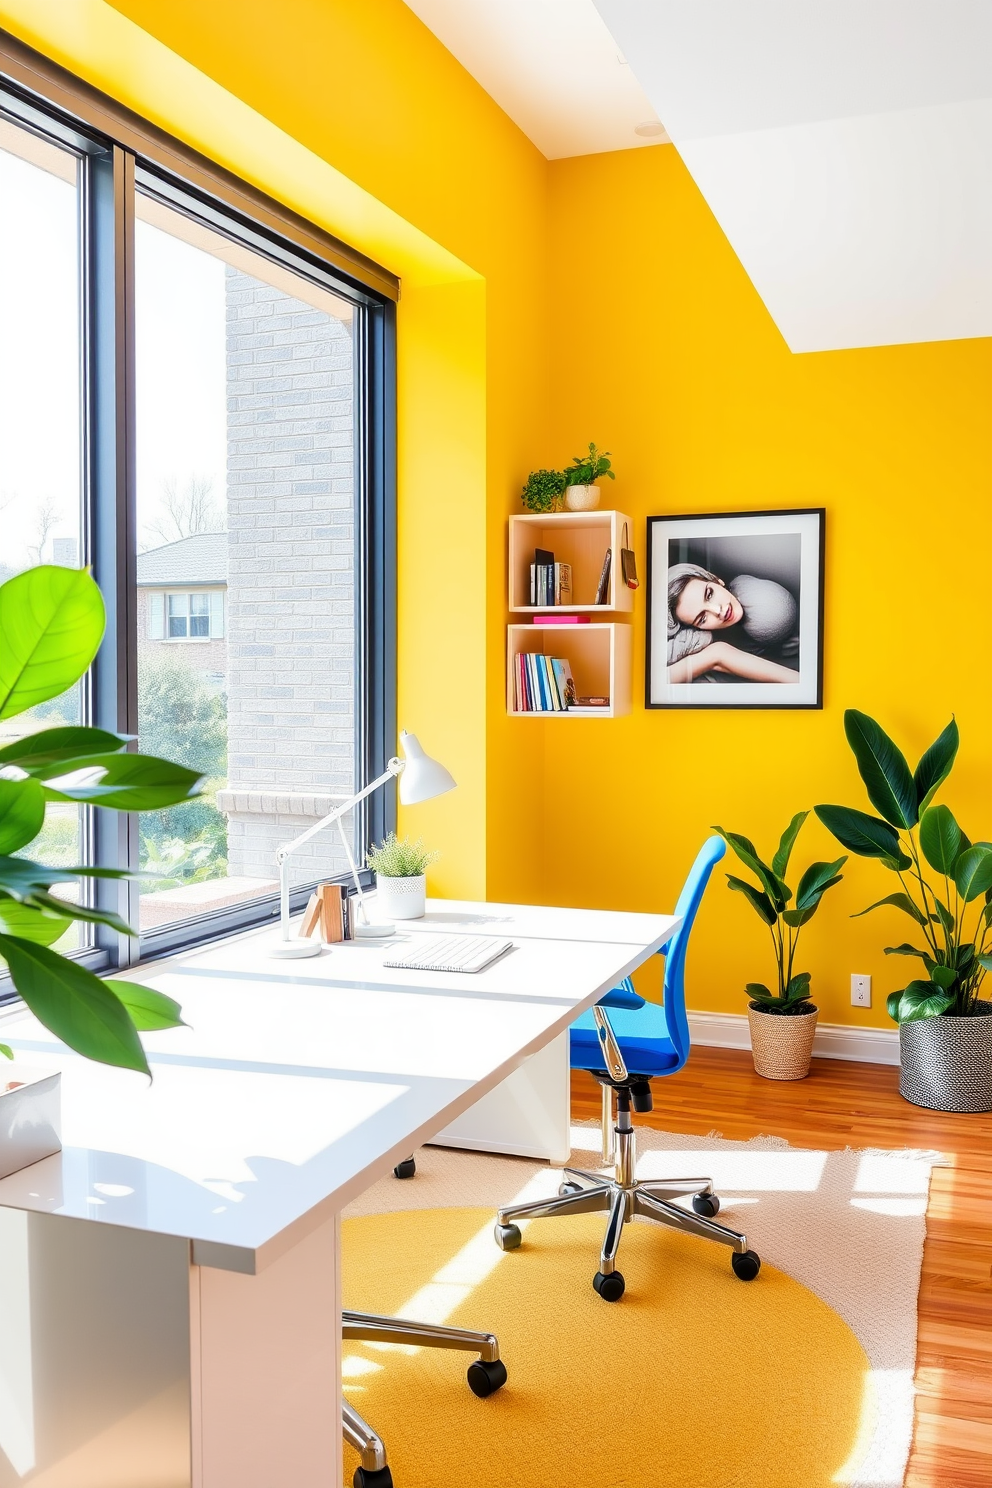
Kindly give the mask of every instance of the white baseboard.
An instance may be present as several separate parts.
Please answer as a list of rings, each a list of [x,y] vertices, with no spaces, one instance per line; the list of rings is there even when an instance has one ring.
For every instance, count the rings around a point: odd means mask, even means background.
[[[899,1065],[899,1037],[897,1029],[859,1028],[851,1026],[819,1023],[815,1033],[813,1056],[892,1065]],[[744,1049],[751,1047],[747,1015],[688,1011],[691,1042],[705,1046]]]

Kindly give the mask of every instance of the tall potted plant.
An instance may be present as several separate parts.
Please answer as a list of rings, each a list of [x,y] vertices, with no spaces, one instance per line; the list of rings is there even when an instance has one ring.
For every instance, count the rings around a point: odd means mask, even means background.
[[[845,731],[870,801],[879,816],[838,805],[817,805],[816,814],[846,848],[862,857],[875,858],[898,879],[899,888],[859,913],[865,914],[882,907],[901,912],[913,921],[916,942],[885,947],[885,954],[918,958],[925,973],[889,995],[886,1010],[900,1027],[901,1094],[911,1103],[948,1112],[992,1111],[992,1004],[980,995],[985,974],[992,966],[989,937],[992,920],[992,842],[970,842],[946,805],[932,803],[950,773],[960,742],[953,718],[912,771],[900,749],[871,717],[852,709],[845,713]]]
[[[728,873],[728,887],[743,894],[770,932],[777,972],[776,989],[754,982],[747,984],[748,1014],[755,1071],[766,1078],[788,1080],[803,1078],[808,1074],[818,1010],[810,1000],[810,973],[794,970],[800,932],[815,913],[826,891],[841,880],[840,869],[847,860],[846,855],[832,862],[814,862],[802,875],[794,893],[785,880],[794,844],[809,812],[797,812],[784,832],[770,866],[763,861],[749,838],[714,827],[757,881],[753,884]]]
[[[62,726],[29,733],[0,747],[0,955],[16,989],[37,1019],[65,1044],[86,1058],[150,1074],[138,1033],[180,1025],[181,1010],[176,1002],[140,984],[98,978],[79,962],[52,949],[74,920],[102,924],[126,935],[135,933],[114,911],[52,892],[55,887],[100,879],[128,878],[128,870],[82,865],[57,870],[24,856],[43,828],[47,802],[71,802],[120,811],[155,811],[189,799],[199,793],[199,773],[159,758],[129,752],[130,738],[98,728]],[[41,565],[0,584],[0,720],[12,718],[65,692],[86,673],[96,654],[105,631],[105,611],[100,591],[88,572]],[[0,1044],[0,1052],[11,1058],[11,1049]]]

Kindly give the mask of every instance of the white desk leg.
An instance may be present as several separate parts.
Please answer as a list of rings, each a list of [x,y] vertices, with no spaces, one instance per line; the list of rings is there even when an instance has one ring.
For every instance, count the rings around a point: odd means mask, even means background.
[[[194,1265],[190,1267],[192,1436],[192,1488],[339,1488],[342,1482],[340,1244],[339,1218],[335,1214],[254,1276]]]
[[[506,1079],[472,1106],[432,1140],[432,1144],[545,1159],[557,1165],[568,1162],[570,1152],[570,1090],[569,1039],[567,1031],[527,1059]]]

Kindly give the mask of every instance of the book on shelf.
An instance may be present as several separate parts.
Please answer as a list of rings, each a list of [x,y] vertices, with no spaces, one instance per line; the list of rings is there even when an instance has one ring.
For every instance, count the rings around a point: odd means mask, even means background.
[[[567,605],[572,603],[572,568],[570,563],[559,562],[554,564],[554,605]]]
[[[605,555],[594,603],[602,606],[608,602],[612,556],[612,548],[607,548]]]
[[[514,675],[514,710],[518,712],[565,712],[575,704],[575,687],[568,659],[549,657],[542,653],[521,653],[516,653]]]
[[[566,605],[572,603],[572,567],[570,563],[556,562],[552,551],[538,548],[535,552],[535,562],[530,565],[529,603],[535,607]]]

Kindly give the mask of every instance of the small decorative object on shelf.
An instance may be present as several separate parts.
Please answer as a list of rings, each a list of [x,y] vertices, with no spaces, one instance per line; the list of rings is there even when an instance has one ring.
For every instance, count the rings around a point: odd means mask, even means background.
[[[565,472],[546,469],[541,469],[530,473],[521,493],[521,499],[525,508],[532,513],[551,513],[561,510],[566,484]]]
[[[590,441],[587,455],[573,457],[572,465],[565,469],[564,478],[566,483],[565,498],[566,509],[572,511],[587,511],[596,509],[599,505],[600,497],[599,479],[605,476],[611,480],[615,479],[608,452],[602,453]]]
[[[917,957],[922,964],[921,975],[887,997],[887,1011],[900,1027],[900,1092],[908,1101],[924,1108],[955,1112],[992,1111],[992,1003],[981,996],[986,971],[992,970],[992,844],[968,841],[948,807],[931,803],[953,767],[959,745],[958,728],[953,718],[912,771],[897,745],[870,716],[850,709],[845,714],[845,731],[876,816],[838,805],[817,805],[815,814],[842,844],[861,857],[875,858],[898,877],[899,888],[860,913],[883,907],[897,909],[914,921],[914,938],[923,945],[906,943],[885,948],[885,955]]]
[[[343,886],[338,884],[320,884],[311,896],[301,924],[299,935],[307,939],[319,928],[319,938],[325,945],[345,940],[345,892]]]
[[[395,833],[390,833],[381,843],[371,849],[366,858],[367,866],[375,872],[377,893],[376,907],[379,914],[391,920],[421,918],[426,912],[426,868],[440,857],[439,852],[427,850],[421,840],[398,839]]]
[[[753,843],[746,837],[714,827],[757,881],[756,885],[728,874],[729,887],[744,894],[754,910],[770,930],[777,969],[777,990],[773,991],[763,984],[748,983],[745,990],[749,998],[748,1015],[755,1072],[766,1078],[784,1080],[802,1079],[808,1074],[818,1010],[809,999],[810,973],[793,971],[800,930],[814,915],[826,890],[841,881],[839,870],[847,860],[846,854],[833,862],[814,862],[801,877],[794,894],[785,881],[792,849],[809,812],[797,812],[784,832],[770,866],[759,857]]]

